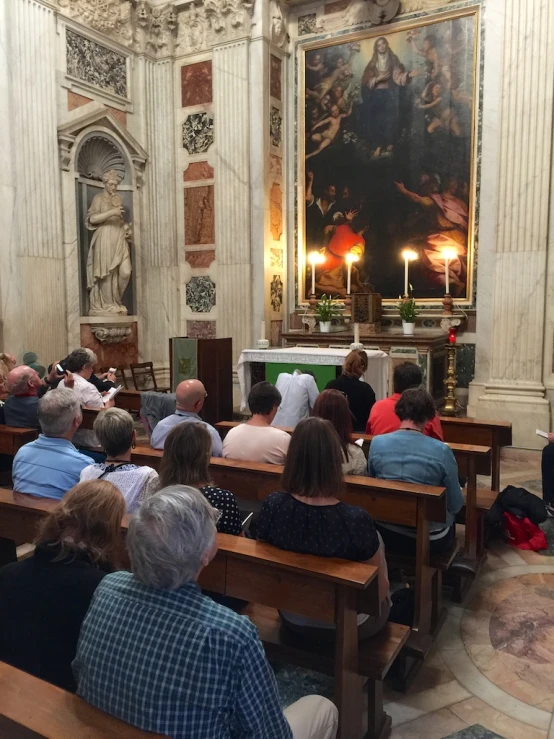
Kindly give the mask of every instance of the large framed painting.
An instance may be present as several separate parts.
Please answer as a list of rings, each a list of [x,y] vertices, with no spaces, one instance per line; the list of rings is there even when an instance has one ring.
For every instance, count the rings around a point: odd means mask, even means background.
[[[448,271],[449,289],[457,304],[472,304],[475,230],[475,125],[479,85],[477,59],[479,8],[474,6],[457,12],[379,28],[300,46],[298,181],[298,267],[299,303],[308,299],[314,286],[317,297],[325,294],[344,299],[348,286],[348,260],[351,264],[351,292],[379,292],[385,300],[396,300],[405,290],[405,263],[402,253],[409,248],[417,258],[409,264],[409,281],[416,299],[429,304],[444,297]]]

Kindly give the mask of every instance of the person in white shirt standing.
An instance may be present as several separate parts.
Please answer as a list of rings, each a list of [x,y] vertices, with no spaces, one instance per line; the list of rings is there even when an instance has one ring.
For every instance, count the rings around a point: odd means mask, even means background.
[[[294,373],[280,373],[277,379],[276,386],[281,394],[282,400],[276,415],[272,423],[273,426],[290,427],[294,428],[303,419],[309,417],[319,393],[316,382],[312,374],[295,368]]]
[[[89,381],[97,360],[96,354],[92,350],[85,348],[77,348],[66,359],[66,369],[73,374],[74,385],[73,389],[78,396],[81,407],[99,410],[112,407],[116,404],[113,399],[105,403],[101,394],[95,386]],[[92,457],[94,461],[101,462],[106,458],[96,434],[92,430],[80,429],[75,434],[73,441],[77,448]],[[66,380],[58,386],[63,387]]]

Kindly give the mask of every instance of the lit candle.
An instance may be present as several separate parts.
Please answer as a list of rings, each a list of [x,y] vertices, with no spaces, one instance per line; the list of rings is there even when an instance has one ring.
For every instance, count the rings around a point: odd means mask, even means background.
[[[419,257],[416,252],[410,249],[405,249],[401,252],[405,262],[405,282],[404,295],[408,297],[409,277],[408,263],[415,260]]]
[[[446,294],[448,295],[450,291],[449,276],[449,268],[450,260],[457,258],[457,252],[452,249],[443,249],[442,253],[445,260],[445,282]]]
[[[308,256],[308,258],[312,268],[312,287],[311,294],[315,296],[315,268],[316,264],[322,263],[323,259],[322,255],[316,251],[312,251]]]
[[[351,279],[352,263],[359,261],[359,256],[351,252],[346,255],[347,269],[347,295],[351,295]]]
[[[449,330],[449,333],[448,338],[449,344],[454,345],[456,344],[456,328],[452,326]]]
[[[360,334],[359,323],[355,323],[354,326],[354,343],[359,345],[360,341]]]
[[[265,332],[265,321],[261,320],[260,338],[263,342],[264,341],[266,337]]]

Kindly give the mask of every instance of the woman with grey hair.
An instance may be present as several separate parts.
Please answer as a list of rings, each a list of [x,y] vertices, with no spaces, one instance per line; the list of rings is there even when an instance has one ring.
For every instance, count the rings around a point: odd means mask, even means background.
[[[138,466],[131,462],[132,449],[135,445],[136,437],[132,418],[128,412],[119,408],[111,408],[100,412],[95,420],[93,428],[95,433],[106,452],[107,457],[104,462],[92,464],[82,470],[80,478],[81,482],[96,479],[104,479],[115,485],[122,492],[129,513],[135,512],[141,501],[149,497],[159,489],[158,473],[149,466]]]

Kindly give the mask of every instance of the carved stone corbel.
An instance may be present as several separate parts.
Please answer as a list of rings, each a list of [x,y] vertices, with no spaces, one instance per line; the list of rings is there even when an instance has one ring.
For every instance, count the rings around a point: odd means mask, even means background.
[[[91,331],[97,340],[102,344],[114,344],[121,343],[129,338],[132,333],[132,329],[127,326],[105,326],[91,325]]]
[[[139,156],[133,155],[131,156],[134,166],[135,178],[137,189],[141,189],[144,184],[144,175],[146,162],[146,158]]]
[[[70,171],[71,153],[75,140],[75,136],[66,134],[59,132],[58,137],[59,148],[60,168],[64,171]]]

